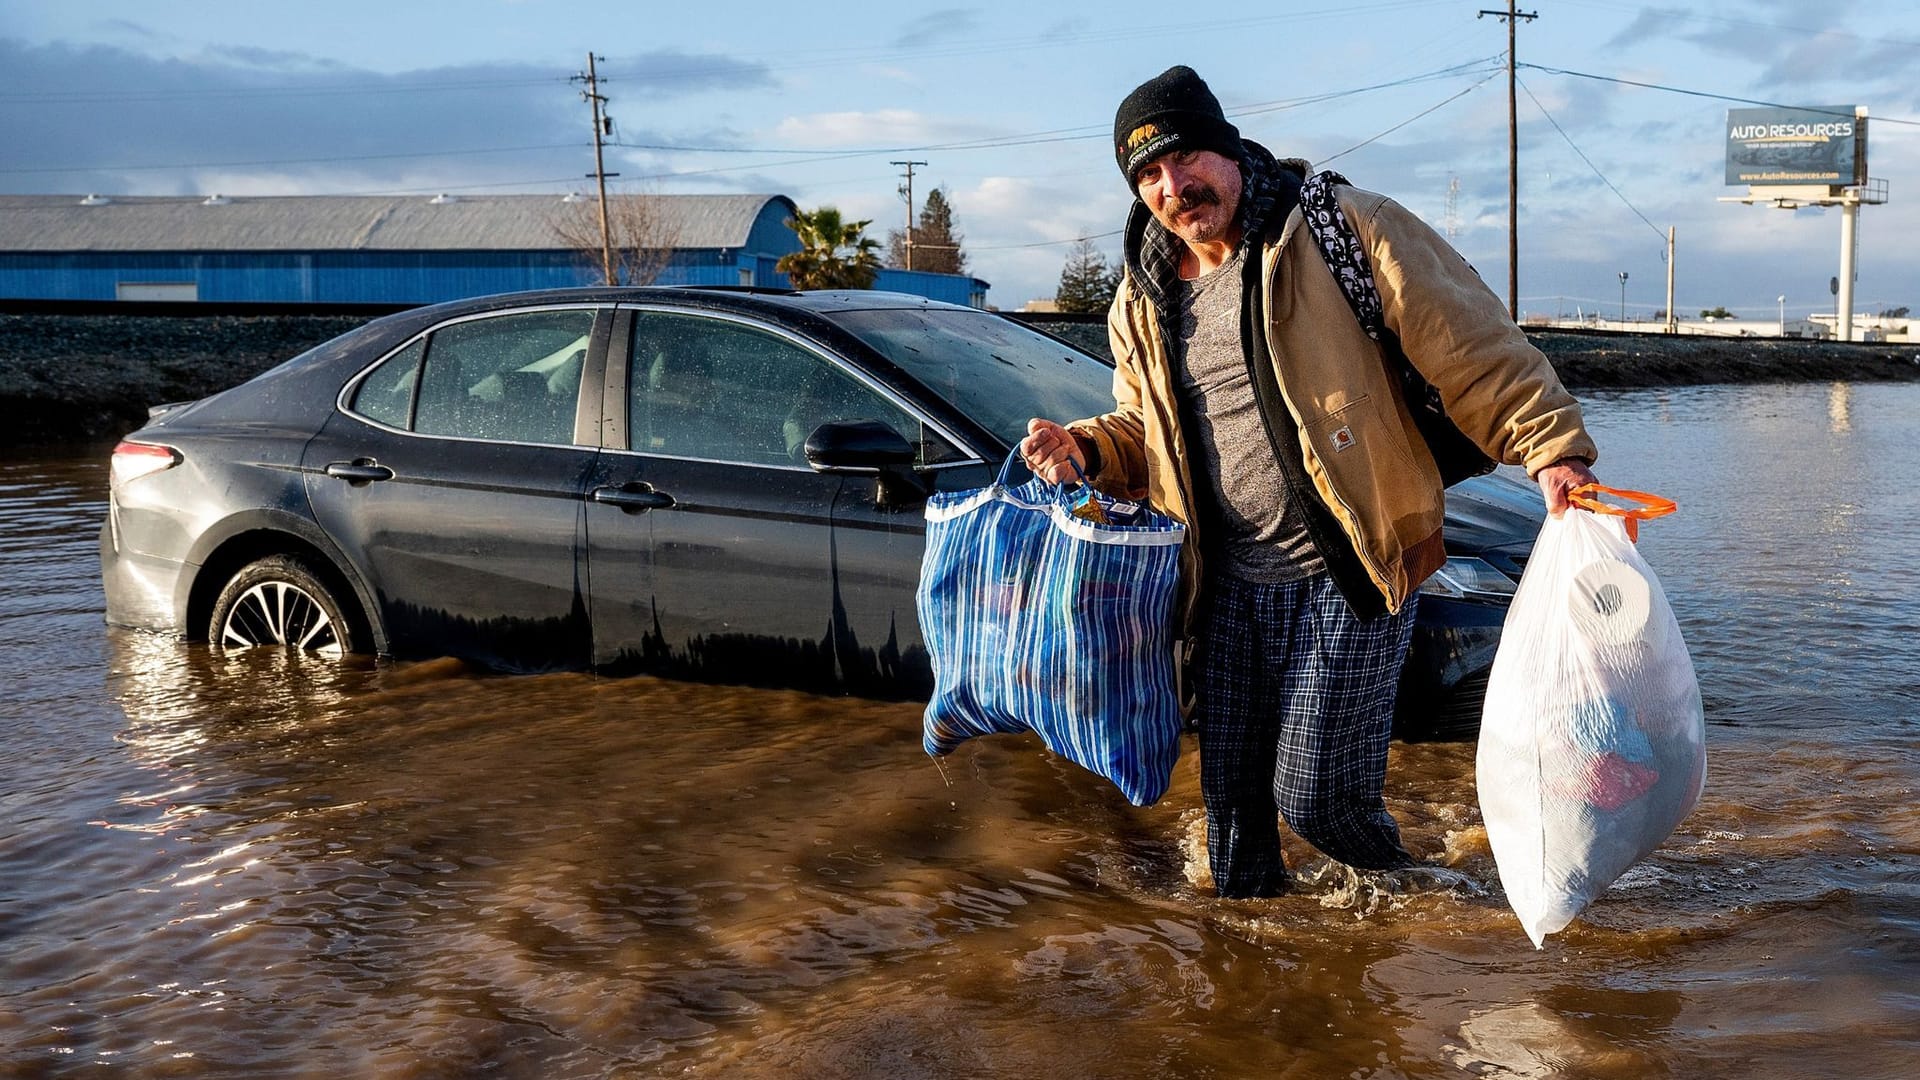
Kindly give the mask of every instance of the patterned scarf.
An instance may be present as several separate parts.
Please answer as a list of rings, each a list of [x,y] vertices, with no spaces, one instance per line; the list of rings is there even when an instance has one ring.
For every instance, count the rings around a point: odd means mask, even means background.
[[[1340,173],[1324,171],[1308,178],[1299,193],[1305,225],[1310,230],[1325,261],[1339,282],[1363,330],[1377,343],[1386,334],[1382,304],[1366,250],[1357,233],[1347,220],[1334,192],[1334,186],[1352,186]]]

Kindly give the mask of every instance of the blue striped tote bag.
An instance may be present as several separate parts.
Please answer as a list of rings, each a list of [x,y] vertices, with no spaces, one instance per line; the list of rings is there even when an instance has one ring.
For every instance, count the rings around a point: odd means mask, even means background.
[[[926,511],[927,539],[917,599],[919,619],[936,680],[924,717],[924,746],[929,755],[944,756],[973,735],[1035,731],[1051,751],[1111,780],[1133,805],[1149,805],[1164,795],[1179,751],[1181,724],[1175,680],[1172,609],[1185,526],[1143,506],[1134,525],[1102,524],[1074,514],[1080,499],[1108,500],[1086,489],[1034,479],[1015,453],[988,488],[931,495]],[[1030,478],[1018,487],[1008,482],[1015,470]]]

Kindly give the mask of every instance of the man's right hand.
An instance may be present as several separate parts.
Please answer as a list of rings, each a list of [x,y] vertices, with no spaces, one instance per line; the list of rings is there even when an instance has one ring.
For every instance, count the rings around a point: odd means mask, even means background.
[[[1034,418],[1029,421],[1027,437],[1020,442],[1018,450],[1027,467],[1037,477],[1059,485],[1077,481],[1081,475],[1076,469],[1084,469],[1084,456],[1072,434],[1060,424],[1043,418]]]

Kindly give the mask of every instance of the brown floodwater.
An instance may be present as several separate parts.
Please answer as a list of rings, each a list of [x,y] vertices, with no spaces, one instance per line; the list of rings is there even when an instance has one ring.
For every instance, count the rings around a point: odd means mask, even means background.
[[[1920,440],[1920,385],[1800,385],[1591,394],[1603,480],[1677,497],[1682,513],[1645,527],[1641,545],[1674,601],[1701,678],[1709,725],[1709,777],[1699,810],[1568,930],[1535,952],[1503,901],[1476,803],[1472,745],[1395,745],[1389,795],[1413,849],[1457,874],[1353,879],[1289,841],[1302,886],[1276,901],[1221,902],[1196,883],[1197,769],[1190,744],[1166,800],[1142,810],[1024,737],[978,739],[937,766],[920,751],[918,706],[586,675],[497,676],[450,661],[334,664],[261,652],[231,655],[103,625],[95,541],[104,503],[104,455],[14,454],[0,469],[0,1076],[737,1077],[1920,1077],[1920,571],[1911,447]]]

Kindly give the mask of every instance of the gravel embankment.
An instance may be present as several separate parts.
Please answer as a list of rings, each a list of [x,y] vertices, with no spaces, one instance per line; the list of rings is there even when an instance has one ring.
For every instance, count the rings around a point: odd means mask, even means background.
[[[185,317],[89,314],[0,314],[0,444],[21,445],[91,442],[112,439],[140,425],[151,405],[200,397],[241,382],[302,351],[370,320],[366,315],[230,315]],[[1571,388],[1842,380],[1920,380],[1920,344],[1868,345],[1752,338],[1730,339],[1542,331],[1529,333]],[[1100,321],[1041,321],[1043,328],[1105,353],[1105,328]]]
[[[16,445],[90,442],[116,438],[142,424],[151,405],[198,398],[240,383],[305,350],[369,321],[369,316],[229,316],[195,317],[0,314],[0,443]]]

